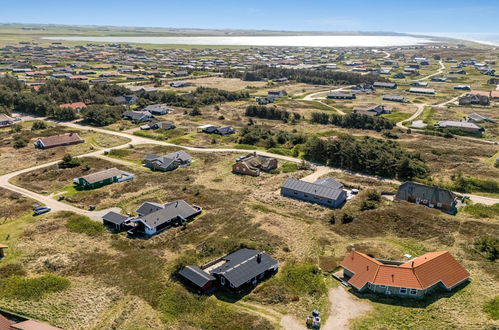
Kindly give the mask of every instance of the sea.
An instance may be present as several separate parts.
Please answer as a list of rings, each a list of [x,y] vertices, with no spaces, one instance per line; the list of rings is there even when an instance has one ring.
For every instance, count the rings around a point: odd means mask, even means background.
[[[440,32],[436,33],[430,32],[422,32],[418,33],[411,33],[409,34],[424,35],[439,37],[446,37],[464,40],[471,41],[483,44],[494,46],[499,46],[499,33],[467,33],[463,32],[459,33],[450,33]]]
[[[329,36],[226,36],[176,37],[103,37],[81,36],[69,36],[43,37],[43,39],[50,40],[78,41],[91,42],[124,43],[137,43],[167,45],[202,45],[225,46],[274,46],[297,47],[385,47],[408,46],[426,44],[433,42],[431,38],[404,36],[375,36],[371,35],[367,36],[357,35],[333,35]]]

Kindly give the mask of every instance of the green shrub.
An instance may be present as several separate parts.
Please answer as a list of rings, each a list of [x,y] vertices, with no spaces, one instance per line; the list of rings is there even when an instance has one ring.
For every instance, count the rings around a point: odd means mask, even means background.
[[[35,278],[31,278],[15,275],[0,280],[0,296],[17,299],[28,300],[35,300],[39,299],[45,295],[55,292],[59,292],[68,288],[70,284],[69,280],[65,278],[51,274],[44,275]]]
[[[35,120],[32,125],[31,130],[39,130],[46,129],[48,127],[46,122],[45,122],[41,120]]]
[[[499,238],[490,236],[486,236],[480,238],[473,243],[474,250],[483,256],[490,261],[496,261],[499,256]]]
[[[25,136],[21,134],[17,134],[13,136],[14,142],[13,146],[15,147],[13,148],[19,149],[24,147],[28,145],[29,139]]]
[[[289,162],[285,162],[281,167],[281,172],[284,173],[290,173],[298,171],[298,165],[297,163]]]
[[[71,215],[66,224],[69,231],[77,233],[84,233],[89,236],[94,237],[100,235],[104,232],[104,226],[100,223],[92,220],[87,217],[78,215]]]
[[[496,297],[486,303],[483,308],[483,311],[488,314],[490,318],[494,320],[498,320],[499,318],[499,296],[496,296]]]
[[[477,203],[479,204],[471,204],[467,205],[460,210],[474,216],[482,218],[492,218],[498,216],[499,216],[499,203],[497,203],[493,205],[488,206],[488,205],[481,204]]]
[[[58,165],[58,167],[62,169],[71,168],[77,167],[81,165],[81,163],[80,159],[76,157],[72,157],[70,154],[66,154]]]
[[[317,266],[307,263],[296,263],[287,264],[281,271],[282,281],[285,287],[292,293],[296,295],[311,295],[311,296],[324,294],[327,290],[327,289],[319,270]]]

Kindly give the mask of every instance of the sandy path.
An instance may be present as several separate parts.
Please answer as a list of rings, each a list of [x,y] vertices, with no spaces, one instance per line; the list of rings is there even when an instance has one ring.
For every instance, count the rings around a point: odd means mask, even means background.
[[[320,329],[329,330],[334,330],[349,329],[349,321],[359,317],[371,310],[372,306],[366,302],[360,300],[346,290],[342,285],[329,291],[329,298],[331,305],[331,310],[330,315],[323,327]]]

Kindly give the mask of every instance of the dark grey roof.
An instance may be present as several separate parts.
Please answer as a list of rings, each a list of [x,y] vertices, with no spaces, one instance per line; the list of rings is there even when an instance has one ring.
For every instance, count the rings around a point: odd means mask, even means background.
[[[429,186],[417,183],[411,182],[406,182],[400,186],[397,192],[396,198],[402,200],[408,200],[410,196],[411,198],[419,198],[424,200],[433,201],[437,203],[452,205],[455,199],[454,195],[451,191],[437,187],[433,186]]]
[[[285,188],[316,196],[333,200],[337,199],[343,190],[338,188],[333,188],[320,184],[315,183],[311,183],[299,180],[292,178],[288,178],[283,184],[280,188]]]
[[[119,225],[123,224],[126,219],[128,219],[128,217],[112,211],[110,212],[109,212],[103,216],[103,220],[110,222],[114,224]]]
[[[313,183],[318,184],[331,188],[336,189],[341,189],[343,188],[343,184],[332,178],[326,177],[327,178],[322,178],[317,180]]]
[[[146,215],[154,212],[158,210],[163,208],[163,205],[161,204],[156,203],[152,202],[144,202],[136,211],[137,213],[141,215]]]
[[[200,212],[200,210],[193,207],[186,202],[182,200],[172,202],[165,204],[162,208],[155,211],[142,216],[140,218],[143,222],[151,228],[154,228],[166,222],[169,222],[173,220],[178,217],[182,218],[187,219],[191,217]]]
[[[232,285],[236,288],[249,281],[260,274],[264,273],[267,270],[278,265],[278,262],[266,253],[256,250],[243,248],[222,258],[228,262],[226,262],[222,265],[212,270],[210,273],[224,276]],[[257,259],[258,254],[261,254],[261,259],[259,263]]]
[[[193,283],[199,287],[202,287],[209,282],[212,281],[217,280],[213,276],[207,273],[200,268],[196,266],[186,266],[179,271],[179,275],[180,275],[186,279]]]

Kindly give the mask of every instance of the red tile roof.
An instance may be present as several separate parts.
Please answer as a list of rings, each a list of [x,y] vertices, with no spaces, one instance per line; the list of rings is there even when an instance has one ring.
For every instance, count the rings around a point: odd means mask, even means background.
[[[357,289],[361,289],[368,283],[379,285],[419,289],[426,289],[441,281],[449,290],[468,278],[470,274],[456,261],[449,252],[445,251],[428,253],[405,263],[399,266],[395,265],[384,264],[373,258],[357,251],[351,251],[342,261],[341,266],[355,274],[347,281]]]
[[[86,104],[83,102],[73,102],[75,103],[71,103],[63,104],[59,105],[59,108],[70,108],[75,110],[77,109],[81,109],[86,108]]]
[[[10,327],[14,322],[11,321],[6,318],[2,315],[0,313],[0,330],[8,330],[12,329]]]

